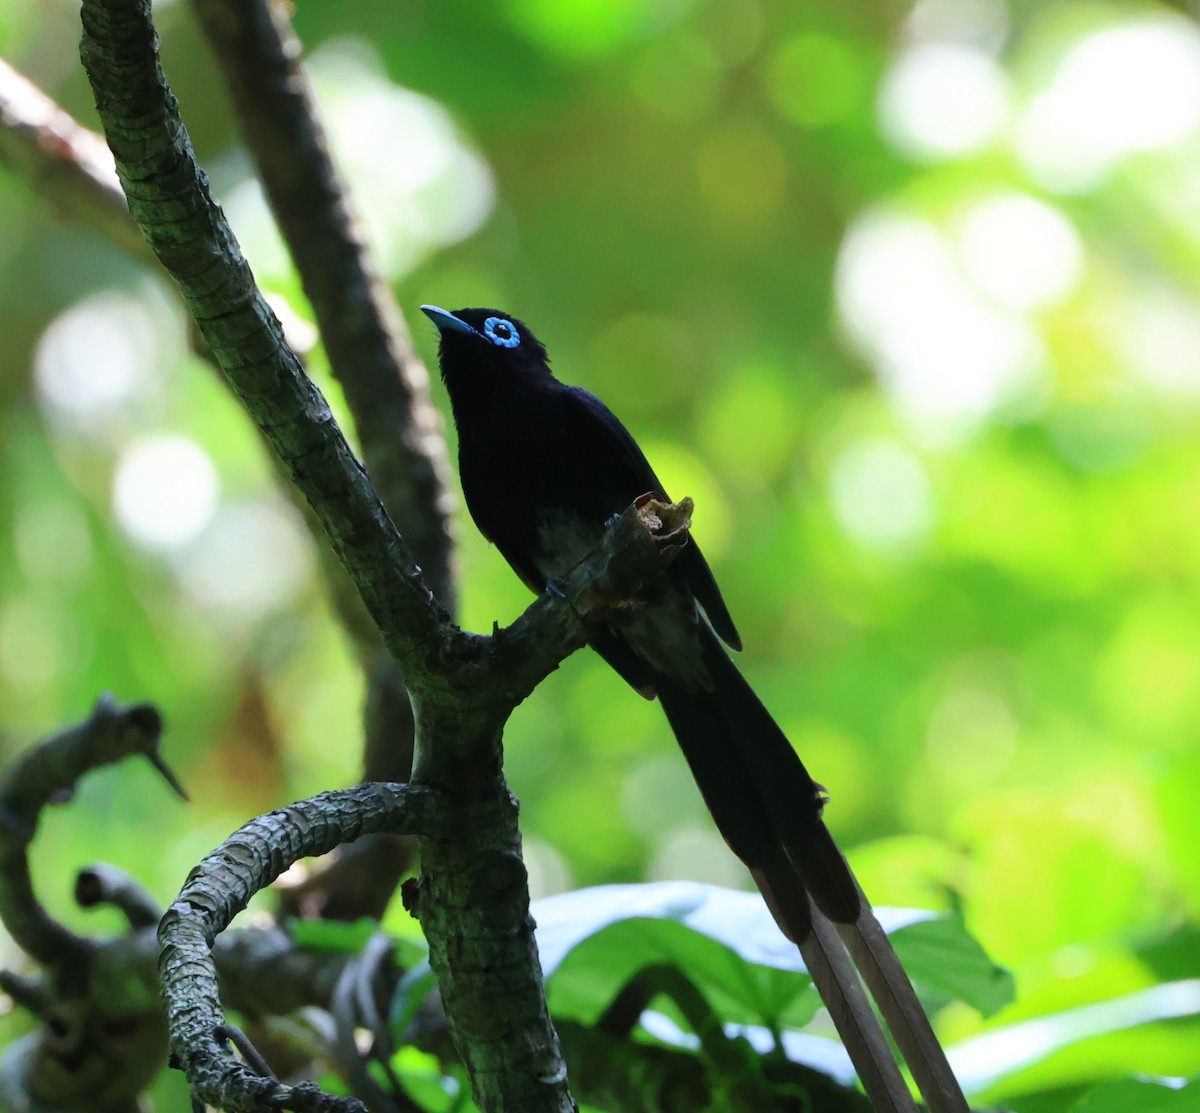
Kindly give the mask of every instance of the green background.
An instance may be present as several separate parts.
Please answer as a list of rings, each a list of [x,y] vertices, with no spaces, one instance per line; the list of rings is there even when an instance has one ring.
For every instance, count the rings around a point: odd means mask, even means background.
[[[599,393],[636,435],[674,495],[696,498],[696,529],[744,637],[743,668],[832,798],[826,817],[876,903],[962,909],[971,932],[1017,976],[1018,1002],[986,1023],[963,1005],[945,1011],[939,1028],[951,1043],[1035,1017],[1115,1001],[1110,1030],[1138,1018],[1136,991],[1200,976],[1200,947],[1190,926],[1200,901],[1197,723],[1200,699],[1200,30],[1183,15],[1155,6],[925,1],[918,5],[747,0],[509,0],[496,4],[300,1],[295,14],[340,162],[424,359],[435,366],[435,338],[416,305],[495,305],[529,322],[549,349],[558,375]],[[50,212],[28,185],[0,166],[0,727],[7,755],[85,713],[99,690],[160,705],[169,725],[165,750],[195,799],[186,810],[136,765],[99,773],[46,822],[33,853],[43,898],[67,920],[73,869],[97,857],[125,864],[166,900],[201,855],[251,814],[357,777],[362,680],[325,602],[313,554],[246,421],[207,367],[188,354],[183,313],[159,276]],[[584,652],[564,664],[514,716],[507,737],[507,774],[520,799],[535,895],[597,882],[686,877],[745,887],[749,880],[715,835],[659,713]],[[166,67],[194,140],[262,285],[304,319],[308,312],[254,187],[217,73],[185,5],[156,7]],[[992,1084],[987,1095],[1012,1100],[1133,1071],[1182,1077],[1200,1069],[1200,1000],[1189,985],[1176,1020],[1097,1034]],[[0,53],[91,127],[95,119],[76,57],[77,11],[59,0],[0,0]],[[528,594],[459,510],[461,623],[478,631],[519,615]],[[318,351],[312,367],[337,405]],[[121,507],[151,507],[148,524]]]

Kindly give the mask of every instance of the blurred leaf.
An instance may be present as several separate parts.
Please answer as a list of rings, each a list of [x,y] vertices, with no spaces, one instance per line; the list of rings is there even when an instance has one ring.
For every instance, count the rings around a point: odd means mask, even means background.
[[[298,947],[321,952],[354,955],[360,953],[371,938],[379,932],[379,924],[373,920],[364,918],[353,922],[311,919],[296,919],[289,924],[289,931],[293,941]]]
[[[438,1057],[410,1045],[399,1049],[392,1058],[391,1064],[406,1093],[419,1107],[432,1113],[473,1113],[478,1110],[463,1079],[443,1074]]]
[[[1200,1088],[1193,1084],[1171,1085],[1151,1080],[1130,1079],[1097,1087],[1072,1107],[1072,1113],[1185,1113],[1200,1109]]]
[[[668,964],[681,968],[725,1021],[771,1025],[808,1023],[819,1004],[795,947],[781,935],[758,895],[691,883],[602,886],[535,901],[539,952],[548,976],[548,994],[552,1011],[590,1024],[610,1003],[617,990],[647,965]]]
[[[1200,1015],[1200,979],[1165,984],[1121,997],[995,1029],[956,1045],[950,1049],[950,1059],[956,1075],[967,1092],[974,1093],[995,1085],[1007,1077],[1044,1063],[1053,1056],[1068,1050],[1082,1051],[1089,1042],[1153,1022]]]

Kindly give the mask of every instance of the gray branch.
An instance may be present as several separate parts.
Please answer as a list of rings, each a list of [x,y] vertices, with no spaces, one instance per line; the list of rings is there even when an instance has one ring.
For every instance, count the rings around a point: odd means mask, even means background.
[[[283,5],[273,0],[194,0],[195,13],[226,79],[245,139],[314,313],[333,374],[342,386],[370,475],[385,507],[399,527],[439,601],[453,614],[455,601],[450,474],[440,416],[429,396],[429,375],[413,352],[404,320],[366,251],[349,196],[331,160],[327,142],[300,59],[302,50]],[[321,915],[343,918],[382,914],[400,876],[410,867],[416,848],[397,839],[377,838],[358,845],[352,855],[336,854],[311,878],[303,896],[310,909],[316,892]],[[368,682],[362,779],[369,781],[408,781],[414,753],[414,722],[396,661],[380,649],[375,635],[375,651],[364,660]]]
[[[67,799],[82,774],[131,754],[141,753],[160,767],[157,746],[161,725],[157,712],[147,705],[120,708],[105,696],[86,721],[62,731],[19,756],[0,778],[0,873],[0,917],[14,938],[37,959],[41,970],[29,976],[0,971],[0,989],[39,1020],[39,1027],[0,1053],[0,1107],[38,1113],[134,1113],[140,1093],[160,1070],[167,1056],[166,1019],[155,973],[159,951],[153,928],[160,916],[155,902],[132,878],[112,865],[89,866],[78,874],[74,895],[83,908],[107,903],[123,912],[130,926],[124,935],[100,939],[77,936],[52,919],[35,898],[28,880],[27,850],[45,806]],[[346,956],[305,953],[278,929],[225,933],[213,951],[229,1003],[249,1016],[286,1013],[310,1004],[328,1008],[351,961]]]
[[[196,1097],[227,1110],[362,1110],[361,1101],[328,1097],[309,1084],[292,1087],[253,1072],[228,1054],[219,1036],[225,1022],[219,999],[217,972],[212,955],[213,942],[251,897],[302,858],[324,854],[341,844],[372,833],[430,834],[447,829],[450,820],[434,794],[404,785],[372,784],[324,794],[252,820],[197,865],[159,925],[159,971],[175,1060],[186,1071]]]
[[[453,612],[450,472],[440,418],[430,399],[428,373],[415,355],[402,317],[368,257],[349,201],[330,158],[327,141],[313,105],[307,78],[299,63],[301,49],[283,4],[269,0],[192,0],[195,11],[227,81],[245,139],[315,315],[333,373],[342,386],[359,435],[366,464],[385,507],[400,526],[438,599]]]
[[[498,1111],[565,1113],[574,1109],[558,1039],[549,1021],[533,937],[515,803],[501,776],[502,728],[510,712],[567,654],[585,643],[588,619],[628,604],[686,539],[691,505],[632,507],[608,533],[603,549],[538,601],[511,627],[492,639],[466,635],[449,624],[318,392],[285,342],[200,171],[157,60],[156,39],[146,0],[84,0],[82,55],[132,214],[189,306],[224,373],[320,521],[408,681],[419,729],[413,784],[437,790],[455,819],[453,835],[421,837],[422,879],[413,907],[420,919],[456,1042],[482,1108]],[[274,1102],[273,1083],[249,1077],[239,1092]],[[203,1020],[185,1046],[213,1039],[212,1016],[198,1008]],[[172,1024],[185,1026],[194,1018],[183,1001],[172,1009]],[[308,1089],[291,1091],[288,1100],[317,1101]],[[203,932],[191,942],[210,944]]]
[[[95,945],[54,920],[37,899],[33,889],[27,853],[45,806],[63,797],[87,771],[134,754],[143,754],[159,765],[158,746],[163,726],[158,712],[148,704],[119,708],[109,696],[100,698],[87,721],[67,729],[18,758],[0,775],[0,906],[6,926],[14,941],[28,954],[43,965],[56,965],[68,961],[81,967],[92,955]]]

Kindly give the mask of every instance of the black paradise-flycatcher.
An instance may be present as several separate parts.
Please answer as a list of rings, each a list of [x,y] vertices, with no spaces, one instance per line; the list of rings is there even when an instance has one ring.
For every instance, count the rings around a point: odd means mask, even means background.
[[[914,1104],[854,967],[866,982],[933,1113],[966,1113],[966,1102],[899,961],[822,817],[826,796],[720,643],[739,650],[742,642],[700,548],[691,540],[638,605],[589,634],[589,644],[640,694],[659,700],[714,821],[731,849],[746,864],[782,931],[797,944],[877,1112],[913,1110]],[[539,594],[599,546],[607,523],[644,494],[671,501],[634,439],[599,398],[553,377],[545,349],[522,321],[495,309],[469,308],[451,312],[427,304],[422,310],[440,330],[439,361],[458,433],[460,478],[471,518],[532,591]]]

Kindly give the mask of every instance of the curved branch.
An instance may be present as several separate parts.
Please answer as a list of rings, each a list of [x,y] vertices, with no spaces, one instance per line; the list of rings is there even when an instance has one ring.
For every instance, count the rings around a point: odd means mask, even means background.
[[[0,775],[0,917],[17,945],[44,966],[60,966],[65,962],[82,963],[93,954],[95,943],[69,930],[49,915],[33,892],[27,849],[36,832],[42,809],[72,790],[77,780],[90,770],[140,753],[161,768],[158,748],[163,725],[157,710],[147,703],[120,708],[110,696],[99,698],[89,719],[66,730],[22,755]]]
[[[262,816],[243,826],[197,866],[159,924],[160,976],[175,1061],[186,1073],[197,1097],[228,1110],[290,1109],[301,1110],[362,1110],[357,1100],[331,1098],[307,1083],[293,1088],[255,1074],[227,1053],[217,1034],[224,1023],[212,950],[214,940],[255,894],[301,858],[327,853],[336,846],[372,832],[443,835],[450,824],[441,798],[433,792],[406,785],[372,784],[323,794]]]

